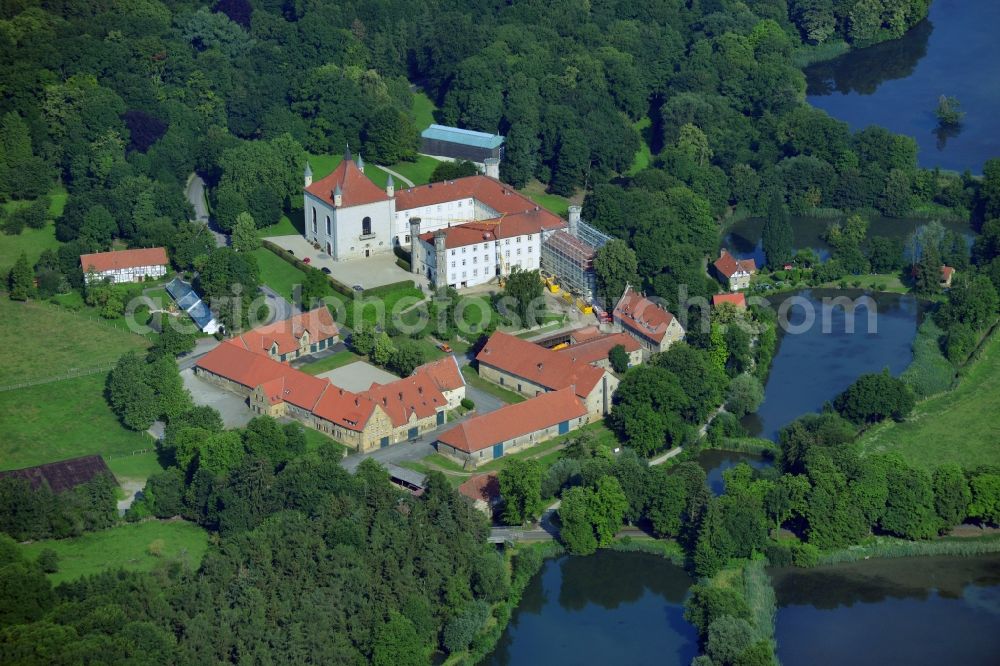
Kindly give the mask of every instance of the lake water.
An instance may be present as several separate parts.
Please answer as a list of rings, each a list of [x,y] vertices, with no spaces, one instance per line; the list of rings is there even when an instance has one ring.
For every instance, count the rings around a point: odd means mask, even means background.
[[[852,299],[863,296],[861,291],[813,289],[776,296],[769,300],[780,313],[785,306],[789,332],[784,332],[779,324],[778,348],[765,387],[765,399],[757,413],[744,417],[743,424],[752,435],[776,440],[778,430],[803,414],[819,411],[827,401],[831,401],[862,374],[880,371],[887,366],[894,376],[900,374],[912,361],[912,345],[921,312],[919,302],[912,295],[874,294],[870,296],[874,304],[873,332],[869,332],[869,308],[862,306],[855,309],[853,333],[849,329],[845,308],[824,306],[825,299],[847,296]],[[809,312],[813,313],[813,324],[808,326]]]
[[[964,666],[994,665],[1000,662],[1000,557],[991,556],[963,558],[934,557],[879,560],[811,569],[783,569],[771,571],[779,608],[776,617],[777,656],[785,666],[839,664],[885,666],[889,664],[922,665],[960,664]]]
[[[741,259],[753,258],[759,267],[766,264],[761,239],[764,222],[763,218],[749,218],[736,223],[729,227],[724,237],[722,247],[726,248],[735,256]],[[835,220],[798,216],[793,216],[791,223],[793,231],[793,246],[796,250],[810,248],[814,250],[824,262],[830,257],[832,247],[823,239],[828,228]],[[869,221],[869,237],[882,236],[903,241],[905,247],[906,240],[919,226],[927,224],[927,220],[921,220],[875,217]],[[963,234],[970,244],[974,238],[974,234],[968,224],[964,222],[942,223],[946,229]]]
[[[1000,41],[1000,3],[993,0],[933,0],[928,17],[900,39],[851,52],[833,60],[805,68],[808,102],[847,123],[855,130],[874,124],[915,138],[920,146],[919,161],[922,166],[980,173],[985,160],[1000,156]],[[957,97],[967,115],[959,131],[943,134],[938,131],[934,110],[941,95]]]
[[[590,557],[562,557],[547,561],[525,590],[522,599],[495,650],[483,663],[492,665],[521,664],[689,664],[698,652],[697,631],[683,619],[683,602],[693,581],[683,569],[658,556],[648,554],[601,551]]]
[[[708,485],[714,495],[721,495],[725,489],[723,473],[741,463],[745,463],[758,470],[773,466],[773,461],[762,456],[753,454],[718,450],[705,450],[698,455],[696,461],[706,472]]]

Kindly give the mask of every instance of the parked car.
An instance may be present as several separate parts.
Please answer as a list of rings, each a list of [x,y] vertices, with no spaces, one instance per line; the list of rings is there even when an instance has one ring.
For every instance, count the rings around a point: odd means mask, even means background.
[[[363,292],[364,288],[360,285],[356,284],[352,286],[352,289],[357,292]]]
[[[308,257],[304,257],[302,260],[304,263],[309,264],[311,263],[311,259]]]
[[[322,272],[328,275],[331,274],[331,270],[327,267],[326,268],[325,266],[321,268]]]
[[[440,343],[438,346],[439,350],[446,353],[451,353],[452,349],[448,343]]]

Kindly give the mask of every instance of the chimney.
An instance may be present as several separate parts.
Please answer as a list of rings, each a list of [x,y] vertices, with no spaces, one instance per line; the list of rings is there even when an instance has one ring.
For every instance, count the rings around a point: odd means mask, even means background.
[[[313,180],[313,175],[312,171],[311,166],[307,160],[305,168],[304,175],[304,187],[308,188],[312,184]]]
[[[342,206],[342,190],[340,184],[338,183],[334,190],[332,195],[334,207],[338,208]]]
[[[577,238],[579,230],[579,225],[581,218],[581,206],[569,206],[568,211],[568,233]]]
[[[500,159],[491,157],[484,160],[484,170],[486,176],[495,180],[499,180],[500,178],[499,169]]]
[[[388,197],[393,198],[394,196],[394,181],[393,176],[389,173],[386,186],[386,193]]]

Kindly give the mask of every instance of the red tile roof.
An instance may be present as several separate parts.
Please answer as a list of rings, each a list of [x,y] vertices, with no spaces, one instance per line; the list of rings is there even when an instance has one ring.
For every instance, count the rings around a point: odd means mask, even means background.
[[[671,313],[660,307],[634,290],[629,285],[615,307],[614,318],[624,326],[658,343],[661,342],[674,317]]]
[[[491,472],[489,473],[476,475],[471,477],[458,487],[458,492],[474,501],[483,501],[490,505],[500,497],[500,491],[497,472]]]
[[[342,207],[347,207],[374,203],[390,199],[384,190],[376,185],[363,174],[352,159],[344,159],[332,173],[306,187],[305,191],[322,200],[330,206],[334,206],[333,191],[340,185],[342,197]]]
[[[746,302],[744,294],[740,293],[728,293],[726,294],[717,294],[713,295],[712,300],[713,307],[718,307],[724,303],[730,303],[740,309],[746,309]]]
[[[752,274],[756,272],[756,267],[755,260],[751,258],[748,259],[738,260],[726,250],[724,249],[720,251],[720,256],[713,264],[717,271],[728,279],[738,272],[742,271]]]
[[[283,377],[291,368],[262,354],[249,351],[242,344],[235,340],[227,340],[197,360],[196,365],[212,373],[226,378],[252,390],[258,386]]]
[[[456,358],[453,353],[444,358],[421,365],[414,370],[413,375],[423,374],[428,376],[439,390],[443,392],[458,389],[466,385]]]
[[[310,344],[339,335],[339,331],[327,307],[321,306],[311,311],[295,315],[288,319],[252,329],[234,339],[248,350],[258,353],[267,354],[271,348],[272,344],[277,343],[279,354],[284,354],[298,349],[300,340],[304,332],[308,330]]]
[[[111,270],[115,270],[151,266],[164,266],[168,264],[166,252],[163,247],[125,250],[80,255],[81,268],[85,274],[92,270],[99,273]]]
[[[551,391],[574,386],[577,395],[584,399],[601,380],[606,371],[588,364],[576,362],[571,358],[556,351],[544,348],[498,330],[488,340],[475,359],[480,362],[539,385]]]
[[[550,230],[562,228],[566,223],[562,219],[543,210],[532,210],[526,212],[509,214],[499,218],[464,223],[442,229],[446,235],[446,247],[450,249],[495,240],[539,233]],[[424,241],[432,244],[435,232],[425,232],[419,236]]]
[[[537,204],[508,185],[483,175],[475,175],[467,177],[400,190],[395,193],[397,211],[406,210],[463,199],[472,198],[486,205],[501,214],[513,214],[538,209]],[[550,216],[560,220],[557,216],[545,211]]]
[[[639,342],[629,334],[623,332],[590,338],[584,342],[573,344],[557,351],[557,353],[569,357],[573,362],[578,363],[594,364],[599,362],[608,360],[609,351],[617,345],[622,345],[626,352],[633,352],[640,349]]]
[[[366,393],[373,403],[381,408],[389,415],[394,427],[398,428],[408,423],[414,414],[418,420],[432,416],[440,409],[447,406],[447,401],[428,374],[418,374],[383,385],[373,383]]]
[[[580,344],[596,338],[602,337],[604,335],[597,326],[586,326],[571,331],[569,332],[572,342],[576,344]]]
[[[368,396],[351,392],[335,386],[327,382],[328,386],[311,411],[317,416],[345,428],[356,431],[362,431],[367,424],[376,409],[376,405]]]
[[[545,393],[523,402],[509,405],[489,413],[465,421],[441,434],[438,438],[440,442],[467,453],[473,453],[499,443],[538,431],[587,414],[587,410],[570,388]]]
[[[950,280],[955,271],[955,268],[949,266],[943,265],[941,268],[941,277],[944,282]]]

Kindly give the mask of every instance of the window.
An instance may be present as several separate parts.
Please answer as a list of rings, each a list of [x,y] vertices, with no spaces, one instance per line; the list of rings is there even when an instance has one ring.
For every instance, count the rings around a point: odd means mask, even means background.
[[[463,279],[467,277],[467,274],[464,270],[462,274]]]
[[[315,207],[313,207],[312,210],[312,219],[313,231],[315,232],[317,228],[317,212]]]
[[[451,256],[455,256],[457,250],[453,249],[451,251]]]
[[[474,256],[473,258],[473,262],[474,264],[478,263],[478,256]]]
[[[478,275],[478,269],[474,269],[473,272],[473,277],[477,277]]]
[[[410,243],[411,239],[411,235],[407,234],[405,236],[405,243]]]
[[[532,253],[533,249],[532,245],[527,248],[527,250],[529,254]]]
[[[371,235],[372,231],[371,230],[371,218],[366,216],[362,221],[362,235]]]
[[[508,245],[510,244],[510,238],[506,238],[508,239],[505,239],[505,244]]]
[[[509,249],[505,251],[505,255],[508,259],[510,256],[510,251]]]
[[[530,233],[527,237],[528,242],[529,241],[532,240],[532,236]]]
[[[455,268],[456,267],[456,263],[457,262],[453,261],[451,263],[451,268]]]
[[[466,252],[466,248],[464,245],[461,249],[462,254],[465,254]]]
[[[521,249],[519,246],[517,249],[517,255],[521,255]]]
[[[326,233],[328,236],[331,235],[331,220],[329,216],[326,216]]]
[[[466,265],[466,261],[464,258],[462,261],[462,265],[464,266]]]

